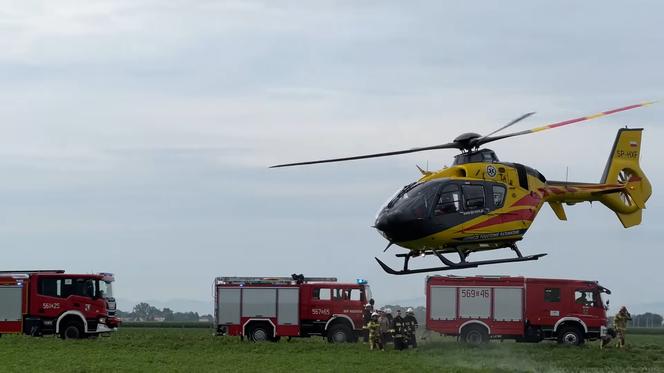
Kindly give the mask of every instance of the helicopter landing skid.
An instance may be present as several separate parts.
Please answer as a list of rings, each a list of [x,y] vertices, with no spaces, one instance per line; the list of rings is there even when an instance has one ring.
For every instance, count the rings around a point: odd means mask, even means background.
[[[536,260],[548,254],[545,253],[525,256],[524,257],[516,246],[510,247],[517,255],[517,257],[511,258],[476,261],[466,261],[468,253],[459,252],[460,262],[454,262],[448,259],[440,252],[436,250],[429,250],[419,253],[410,252],[406,254],[398,254],[395,256],[404,258],[403,270],[394,270],[379,259],[375,258],[378,263],[386,273],[394,275],[401,275],[421,273],[474,268],[484,265],[528,261]],[[408,269],[409,261],[412,257],[422,256],[427,256],[434,255],[445,265],[440,267],[413,269]]]

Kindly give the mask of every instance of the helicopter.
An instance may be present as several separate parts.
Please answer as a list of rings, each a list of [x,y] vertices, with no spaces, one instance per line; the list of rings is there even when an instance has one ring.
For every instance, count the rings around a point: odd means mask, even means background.
[[[403,259],[403,269],[395,270],[376,257],[378,264],[389,274],[397,275],[474,268],[483,265],[537,260],[547,253],[524,256],[516,245],[523,237],[545,203],[549,205],[558,219],[567,220],[564,205],[572,205],[582,202],[598,201],[615,212],[622,225],[627,228],[640,224],[645,203],[652,193],[651,185],[639,164],[642,128],[621,128],[618,132],[602,176],[599,183],[590,183],[547,180],[539,171],[524,164],[500,161],[494,151],[481,146],[495,141],[557,128],[653,104],[649,101],[602,112],[596,114],[549,124],[526,130],[499,135],[495,134],[535,114],[526,113],[487,135],[470,132],[462,134],[449,143],[403,150],[347,157],[273,165],[269,168],[275,168],[364,159],[441,149],[459,149],[452,165],[436,171],[426,171],[417,166],[422,175],[420,179],[403,187],[380,208],[373,227],[389,242],[384,251],[395,245],[407,249],[407,253],[400,253],[395,256]],[[499,259],[470,261],[470,253],[510,248],[515,255]],[[433,255],[443,264],[435,267],[410,269],[411,258]],[[452,260],[445,254],[458,255],[458,260]]]

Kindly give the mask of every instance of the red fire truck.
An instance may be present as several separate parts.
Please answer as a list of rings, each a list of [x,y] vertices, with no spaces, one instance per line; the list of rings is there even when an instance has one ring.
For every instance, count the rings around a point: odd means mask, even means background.
[[[253,341],[277,341],[282,337],[299,337],[322,336],[334,343],[355,342],[363,327],[363,308],[371,297],[369,285],[364,280],[358,279],[357,283],[338,283],[336,278],[306,278],[301,275],[294,275],[290,277],[219,277],[215,279],[215,324],[218,335],[244,336]]]
[[[115,330],[120,320],[115,316],[116,306],[112,293],[113,275],[109,273],[89,274],[67,274],[62,270],[41,270],[39,271],[0,271],[0,334],[25,334],[36,336],[55,334],[65,338],[71,339],[95,336]]]
[[[602,294],[610,294],[609,290],[592,281],[495,276],[460,277],[454,276],[429,276],[426,281],[426,326],[428,330],[459,337],[460,342],[475,344],[486,343],[490,338],[507,339],[515,339],[522,342],[538,342],[543,340],[552,339],[565,344],[578,345],[587,340],[595,339],[606,333],[608,300],[605,305],[602,300]]]

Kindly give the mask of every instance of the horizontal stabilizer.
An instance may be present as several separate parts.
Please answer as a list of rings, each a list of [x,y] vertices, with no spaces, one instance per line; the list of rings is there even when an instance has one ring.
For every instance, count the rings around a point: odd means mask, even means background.
[[[558,218],[560,220],[566,221],[567,219],[563,206],[561,202],[555,202],[551,201],[553,202],[549,202],[550,207],[551,207],[555,214]]]

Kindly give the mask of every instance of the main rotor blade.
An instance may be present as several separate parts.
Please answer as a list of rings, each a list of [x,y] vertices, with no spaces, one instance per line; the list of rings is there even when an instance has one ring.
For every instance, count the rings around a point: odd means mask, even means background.
[[[587,116],[577,118],[555,123],[550,124],[526,130],[492,137],[485,137],[478,139],[476,147],[477,146],[498,140],[532,133],[557,128],[571,124],[594,119],[612,114],[637,108],[653,104],[658,101],[650,101],[641,103],[610,110]]]
[[[308,165],[312,164],[336,162],[381,157],[397,155],[417,152],[440,149],[459,148],[459,145],[455,143],[448,143],[446,144],[436,145],[432,146],[416,148],[405,150],[388,152],[371,154],[347,157],[330,159],[310,161],[273,165],[268,168],[276,168],[293,166]]]
[[[507,124],[496,130],[482,137],[482,138],[486,138],[511,126],[517,123],[522,120],[527,118],[530,116],[535,114],[535,112],[529,112],[513,120]]]

